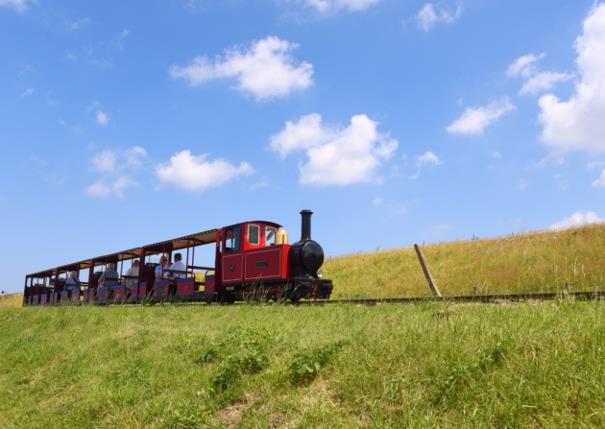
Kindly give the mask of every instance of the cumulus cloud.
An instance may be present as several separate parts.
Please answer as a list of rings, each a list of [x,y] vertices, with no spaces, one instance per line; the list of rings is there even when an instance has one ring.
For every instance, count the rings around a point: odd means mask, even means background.
[[[549,228],[552,230],[559,230],[583,225],[588,224],[598,223],[604,221],[593,211],[588,211],[584,212],[580,211],[577,211],[570,216],[561,220],[561,221],[555,223]]]
[[[110,123],[110,119],[109,115],[105,112],[101,111],[97,111],[96,114],[96,123],[102,126],[106,126]]]
[[[419,28],[427,32],[434,28],[438,23],[451,24],[458,20],[462,13],[462,8],[461,4],[458,4],[455,9],[450,9],[438,3],[426,3],[418,12],[415,19]]]
[[[148,155],[146,150],[139,146],[134,146],[130,148],[121,150],[103,150],[93,155],[90,161],[93,171],[100,173],[100,177],[92,184],[84,189],[85,195],[92,197],[105,198],[113,195],[119,199],[124,199],[126,189],[139,185],[132,177],[144,164],[147,160]]]
[[[295,2],[314,9],[323,14],[333,14],[344,10],[345,11],[356,12],[363,11],[379,3],[382,0],[299,0]]]
[[[329,185],[344,186],[357,183],[374,181],[378,179],[376,171],[383,161],[389,159],[398,147],[398,142],[387,134],[378,131],[378,123],[363,114],[357,115],[352,117],[349,125],[345,128],[323,125],[320,114],[314,113],[300,118],[298,122],[286,122],[284,129],[270,138],[270,148],[283,157],[295,151],[305,151],[307,159],[299,165],[299,183],[306,185]]]
[[[516,77],[521,77],[524,82],[519,92],[520,95],[534,95],[552,90],[557,83],[568,81],[574,77],[573,74],[550,71],[539,71],[538,62],[545,57],[545,53],[537,54],[532,53],[521,56],[507,67],[506,75],[511,78]]]
[[[435,155],[432,151],[428,151],[421,155],[416,158],[416,163],[418,167],[429,166],[438,166],[442,164],[442,162],[437,155]]]
[[[156,176],[161,184],[192,191],[201,191],[222,185],[237,178],[237,177],[250,175],[254,172],[252,167],[246,162],[242,162],[238,166],[221,159],[209,160],[209,154],[204,154],[196,156],[192,154],[190,150],[184,150],[172,156],[167,164],[163,164],[156,166],[155,171]]]
[[[197,86],[209,81],[220,79],[231,78],[237,81],[237,89],[242,92],[250,94],[258,100],[264,100],[286,96],[295,91],[307,89],[313,85],[313,65],[307,62],[297,63],[291,54],[299,45],[272,36],[256,41],[246,47],[234,47],[226,50],[223,56],[212,60],[205,56],[196,57],[189,65],[183,67],[174,65],[170,69],[170,75],[175,79],[185,79],[192,86]]]
[[[605,73],[605,3],[600,3],[594,7],[583,23],[583,33],[576,39],[575,46],[577,54],[576,61],[579,79],[575,86],[575,91],[568,101],[561,100],[556,96],[550,93],[539,98],[539,105],[541,109],[539,120],[543,128],[541,136],[542,141],[551,147],[555,152],[565,152],[577,150],[585,150],[591,152],[605,152],[605,146]]]
[[[123,199],[125,196],[125,190],[138,185],[134,180],[126,176],[120,176],[114,179],[100,179],[95,182],[84,190],[85,194],[91,197],[100,198],[105,198],[113,195],[119,199]]]
[[[117,161],[115,152],[111,150],[104,150],[92,156],[91,163],[94,169],[99,172],[110,172],[115,170],[117,166]]]
[[[11,8],[13,9],[19,13],[23,13],[28,8],[30,4],[30,0],[0,0],[0,7],[4,7]]]
[[[451,134],[474,135],[482,135],[487,127],[491,125],[504,115],[512,111],[516,108],[511,102],[509,98],[507,97],[493,102],[485,106],[477,107],[470,107],[465,110],[463,114],[446,128],[447,132]]]

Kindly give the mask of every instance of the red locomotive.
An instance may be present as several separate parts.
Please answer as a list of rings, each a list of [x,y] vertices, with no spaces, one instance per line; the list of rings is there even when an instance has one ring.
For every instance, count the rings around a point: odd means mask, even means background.
[[[333,286],[331,280],[321,278],[319,271],[324,259],[324,254],[320,245],[311,238],[311,210],[302,210],[301,240],[293,244],[287,244],[287,232],[278,224],[266,221],[251,221],[210,230],[82,261],[27,275],[25,281],[23,305],[79,304],[84,303],[108,304],[173,301],[199,301],[231,303],[237,301],[288,301],[297,302],[301,299],[329,299]],[[185,253],[184,270],[177,271],[168,269],[158,278],[155,259],[164,254],[170,261],[177,252],[180,257]],[[195,251],[198,247],[215,243],[215,267],[195,266]],[[137,276],[124,276],[124,267],[138,260]],[[111,282],[104,280],[103,269],[108,266],[117,273]]]

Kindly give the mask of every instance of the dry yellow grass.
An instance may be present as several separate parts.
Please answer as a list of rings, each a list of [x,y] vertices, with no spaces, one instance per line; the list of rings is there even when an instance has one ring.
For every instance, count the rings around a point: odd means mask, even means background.
[[[423,246],[423,250],[439,287],[444,295],[544,292],[567,290],[573,291],[602,289],[605,283],[605,224],[597,224],[567,230],[540,232],[489,239],[442,243]],[[333,298],[358,297],[426,296],[430,294],[413,248],[404,248],[385,251],[359,254],[330,258],[323,267],[324,277],[334,280]]]
[[[22,305],[22,294],[18,293],[16,294],[11,294],[0,297],[0,308],[5,307],[5,308],[10,307],[18,307]]]

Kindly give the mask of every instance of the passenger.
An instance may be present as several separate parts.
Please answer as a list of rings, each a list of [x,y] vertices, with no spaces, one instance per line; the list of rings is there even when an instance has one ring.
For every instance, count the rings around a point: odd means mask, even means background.
[[[99,287],[112,287],[117,285],[119,280],[119,275],[116,269],[116,265],[113,263],[108,263],[104,271],[99,279]]]
[[[175,262],[170,266],[170,270],[173,277],[178,278],[185,278],[186,276],[186,267],[184,263],[182,261],[182,257],[181,253],[175,253],[174,258]]]
[[[137,286],[139,274],[139,270],[140,262],[137,258],[136,260],[134,260],[131,266],[127,271],[125,277],[126,277],[126,281],[125,283],[127,288],[130,289]]]
[[[167,272],[169,270],[168,259],[166,255],[162,255],[159,264],[156,266],[155,271],[155,278],[158,279],[163,279],[166,271]]]
[[[80,290],[79,281],[78,277],[78,273],[75,271],[71,271],[68,276],[65,283],[67,289],[70,293],[75,294],[77,293],[79,296]]]

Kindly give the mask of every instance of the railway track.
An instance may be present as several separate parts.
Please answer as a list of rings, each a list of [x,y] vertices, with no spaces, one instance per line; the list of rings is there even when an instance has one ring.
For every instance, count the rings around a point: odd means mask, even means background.
[[[465,303],[500,303],[505,302],[540,301],[550,301],[563,298],[573,298],[577,300],[596,300],[605,299],[605,291],[585,291],[582,292],[554,293],[556,292],[542,293],[510,294],[482,295],[470,295],[452,296],[440,298],[436,297],[410,297],[388,298],[369,298],[347,299],[321,300],[314,300],[300,301],[298,305],[318,305],[341,304],[373,305],[382,304],[414,304],[432,302]]]
[[[495,304],[509,302],[540,301],[550,301],[568,298],[583,301],[605,300],[605,291],[584,291],[580,292],[559,292],[515,294],[471,295],[466,295],[438,297],[410,297],[376,298],[332,299],[303,300],[291,305],[314,306],[334,305],[341,304],[373,306],[383,304],[413,304],[442,302],[447,303],[480,303]],[[141,306],[150,305],[220,305],[221,303],[211,303],[204,301],[169,301],[146,301],[138,303],[119,302],[107,302],[99,305]],[[260,304],[264,301],[249,300],[232,303],[236,305]]]

